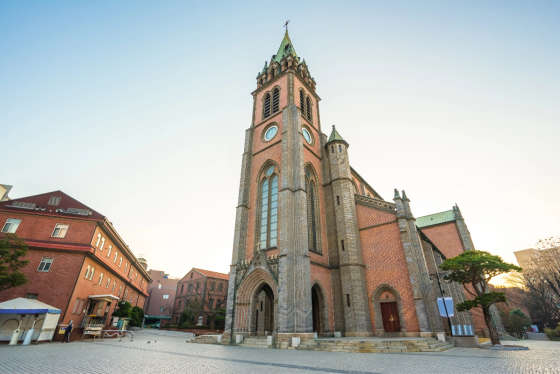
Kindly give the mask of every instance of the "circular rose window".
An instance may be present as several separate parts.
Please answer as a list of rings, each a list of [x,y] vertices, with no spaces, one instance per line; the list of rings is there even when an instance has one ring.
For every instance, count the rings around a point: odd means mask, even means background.
[[[307,128],[305,127],[303,127],[302,130],[303,136],[307,143],[311,145],[313,142],[313,138],[311,134]]]
[[[273,139],[276,135],[278,131],[278,127],[275,125],[273,125],[266,129],[265,133],[264,134],[264,139],[265,141],[269,141]]]

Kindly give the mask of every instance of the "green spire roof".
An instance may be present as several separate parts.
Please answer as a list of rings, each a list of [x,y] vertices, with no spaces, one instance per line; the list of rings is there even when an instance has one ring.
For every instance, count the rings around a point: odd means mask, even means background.
[[[288,34],[288,31],[286,30],[284,37],[278,50],[272,61],[280,62],[283,58],[289,55],[293,56],[294,58],[298,58],[292,43]]]
[[[332,129],[332,131],[327,143],[334,141],[341,141],[346,142],[336,130],[335,126],[333,124]]]

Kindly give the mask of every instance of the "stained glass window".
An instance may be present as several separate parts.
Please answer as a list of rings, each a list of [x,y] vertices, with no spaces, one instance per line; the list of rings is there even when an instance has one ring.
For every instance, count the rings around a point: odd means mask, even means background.
[[[278,207],[278,175],[274,173],[276,168],[272,166],[265,171],[265,176],[261,182],[260,195],[260,214],[259,245],[260,249],[264,249],[277,246]]]

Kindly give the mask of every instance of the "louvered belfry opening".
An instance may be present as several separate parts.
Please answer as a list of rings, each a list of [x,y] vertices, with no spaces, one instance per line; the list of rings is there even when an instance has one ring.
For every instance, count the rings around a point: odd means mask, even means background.
[[[279,91],[279,88],[274,88],[272,98],[272,113],[275,113],[279,111],[280,89]]]
[[[271,115],[271,95],[268,93],[267,93],[264,98],[264,102],[263,117],[265,118]]]

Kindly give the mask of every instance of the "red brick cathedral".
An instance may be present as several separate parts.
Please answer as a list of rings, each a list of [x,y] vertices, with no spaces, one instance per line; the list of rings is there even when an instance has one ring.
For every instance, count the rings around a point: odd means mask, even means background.
[[[465,299],[459,287],[443,283],[438,287],[438,263],[473,247],[470,234],[457,205],[448,211],[414,219],[406,193],[395,190],[393,201],[384,200],[349,164],[348,144],[333,126],[329,136],[322,132],[316,84],[304,60],[298,56],[286,30],[278,51],[257,75],[257,87],[253,94],[252,126],[247,129],[242,164],[228,296],[225,336],[226,341],[233,341],[235,335],[272,335],[278,347],[287,346],[293,337],[309,339],[317,335],[368,336],[376,335],[431,336],[440,331],[455,335],[471,335],[482,327],[482,319],[467,312],[455,313],[449,322],[438,313],[436,299],[444,294],[458,303]]]

